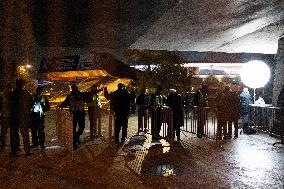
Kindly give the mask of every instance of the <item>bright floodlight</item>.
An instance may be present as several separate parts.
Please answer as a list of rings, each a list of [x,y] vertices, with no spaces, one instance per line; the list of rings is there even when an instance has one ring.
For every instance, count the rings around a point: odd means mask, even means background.
[[[269,81],[270,77],[270,70],[268,66],[263,62],[262,61],[254,60],[255,61],[251,61],[243,65],[241,69],[240,74],[241,79],[244,84],[251,88],[259,88],[265,86],[268,81]]]

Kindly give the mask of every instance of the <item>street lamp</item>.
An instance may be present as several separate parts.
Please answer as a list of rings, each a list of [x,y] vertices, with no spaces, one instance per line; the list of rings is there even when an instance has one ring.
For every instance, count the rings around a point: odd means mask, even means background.
[[[263,87],[266,85],[270,78],[270,70],[269,68],[264,62],[256,60],[254,60],[244,64],[241,69],[240,74],[241,79],[244,84],[249,87],[254,89],[254,103],[255,101],[255,89],[258,88]]]

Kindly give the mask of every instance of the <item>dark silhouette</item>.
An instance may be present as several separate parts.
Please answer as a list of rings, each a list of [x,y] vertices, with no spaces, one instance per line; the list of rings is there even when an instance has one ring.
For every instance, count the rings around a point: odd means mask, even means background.
[[[99,111],[99,100],[98,93],[102,91],[104,89],[98,89],[97,85],[93,84],[90,92],[86,92],[82,93],[84,97],[85,102],[87,103],[88,109],[88,113],[90,124],[90,133],[91,139],[92,141],[97,134],[98,124],[97,120],[99,117],[100,116]]]
[[[46,113],[46,112],[50,110],[49,102],[47,98],[46,97],[42,95],[43,89],[41,86],[37,87],[36,92],[33,96],[32,102],[31,117],[31,123],[32,143],[32,148],[34,147],[38,147],[39,144],[42,150],[43,149],[45,148],[45,131],[44,120]]]
[[[149,104],[149,97],[147,93],[145,88],[143,88],[142,87],[141,92],[137,97],[136,102],[137,107],[138,105],[138,130],[141,131],[147,129],[147,126],[148,112],[147,112]]]
[[[198,118],[197,127],[197,137],[201,139],[204,134],[204,127],[206,123],[207,115],[206,107],[208,107],[208,99],[207,95],[208,91],[208,86],[206,85],[202,85],[202,87],[197,91],[193,100],[194,101],[194,105],[197,106],[198,110],[197,111],[197,120]]]
[[[106,87],[104,90],[104,95],[106,99],[110,100],[110,107],[113,112],[114,110],[115,116],[115,143],[119,145],[119,135],[121,128],[122,130],[122,135],[121,142],[124,143],[126,138],[127,138],[128,118],[130,113],[130,103],[131,97],[129,92],[127,91],[122,83],[118,83],[118,89],[112,93],[108,93],[108,91]]]
[[[181,128],[184,124],[184,115],[183,100],[180,94],[177,93],[175,89],[170,89],[169,94],[167,98],[167,105],[171,108],[173,115],[173,127],[177,137],[178,142],[180,139],[180,126]]]
[[[12,156],[17,156],[17,154],[19,150],[20,143],[19,132],[19,130],[21,134],[23,139],[24,149],[26,155],[30,155],[30,142],[29,137],[30,115],[30,110],[31,106],[32,98],[31,94],[24,89],[24,80],[20,79],[16,79],[16,88],[10,93],[9,97],[10,97],[9,101],[10,115],[9,114],[10,122],[10,134],[11,150]]]
[[[161,137],[159,134],[161,129],[162,123],[162,108],[163,106],[166,102],[166,98],[161,94],[163,89],[162,88],[161,86],[157,86],[155,93],[152,94],[150,98],[150,103],[151,121],[151,128],[153,140],[157,140],[161,138]]]
[[[130,113],[133,115],[135,115],[136,109],[136,94],[134,88],[131,88],[130,93],[131,97],[130,106]]]
[[[242,123],[243,127],[242,125],[244,132],[249,126],[248,119],[250,107],[249,105],[253,103],[253,101],[252,97],[249,93],[249,91],[247,87],[245,87],[244,86],[243,91],[240,95],[241,105],[240,114],[242,119]]]
[[[69,106],[69,110],[71,111],[73,120],[73,148],[76,149],[81,142],[80,141],[80,137],[82,134],[84,130],[85,126],[85,114],[84,107],[85,103],[83,97],[83,96],[76,85],[72,83],[71,88],[71,92],[66,98],[59,106],[61,108]],[[79,128],[77,129],[77,124]]]

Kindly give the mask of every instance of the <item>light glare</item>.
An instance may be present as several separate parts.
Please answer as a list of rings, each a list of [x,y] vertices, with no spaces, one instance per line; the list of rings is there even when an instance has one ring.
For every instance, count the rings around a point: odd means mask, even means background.
[[[243,65],[240,72],[241,79],[243,83],[247,86],[251,88],[257,88],[264,87],[269,80],[270,78],[270,70],[268,66],[263,62],[262,61],[254,60],[255,61],[251,61]]]

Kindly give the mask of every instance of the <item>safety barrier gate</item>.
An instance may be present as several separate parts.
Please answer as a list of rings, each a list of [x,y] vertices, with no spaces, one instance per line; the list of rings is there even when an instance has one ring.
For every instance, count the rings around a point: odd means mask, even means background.
[[[197,134],[198,130],[199,130],[203,133],[203,137],[206,137],[212,139],[216,139],[217,125],[216,111],[214,109],[207,107],[192,107],[191,111],[186,111],[185,113],[184,126],[180,128],[183,131],[195,134]]]
[[[150,134],[154,137],[159,136],[158,138],[164,138],[169,140],[172,141],[174,140],[173,119],[172,114],[172,110],[168,107],[166,106],[149,109],[147,106],[138,106],[138,132],[144,132]]]
[[[73,130],[72,115],[70,111],[63,109],[56,109],[55,121],[56,129],[56,138],[58,145],[62,146],[63,147],[69,151],[73,152]],[[114,133],[113,134],[114,128],[114,113],[111,111],[103,109],[99,109],[97,119],[96,121],[97,125],[96,129],[97,137],[102,137],[107,143],[111,144],[113,139]],[[102,124],[102,120],[103,118],[106,124]],[[87,128],[90,125],[86,125]]]

